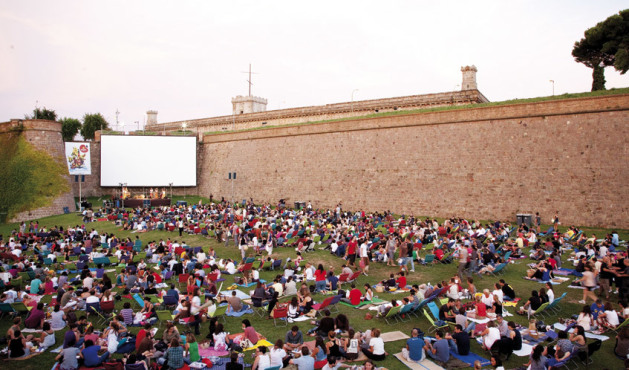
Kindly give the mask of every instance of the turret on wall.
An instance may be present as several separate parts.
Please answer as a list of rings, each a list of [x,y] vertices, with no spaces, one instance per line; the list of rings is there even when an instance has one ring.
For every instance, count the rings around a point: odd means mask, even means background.
[[[262,112],[266,111],[267,101],[268,100],[260,97],[252,96],[239,96],[232,98],[233,112],[234,115],[242,114]]]
[[[462,80],[461,89],[462,91],[469,90],[477,90],[477,85],[476,78],[477,68],[473,65],[471,66],[467,66],[461,67],[462,75]]]

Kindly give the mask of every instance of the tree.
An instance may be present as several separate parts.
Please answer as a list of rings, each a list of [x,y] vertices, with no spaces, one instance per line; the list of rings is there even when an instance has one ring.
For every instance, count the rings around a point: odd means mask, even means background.
[[[82,127],[81,123],[78,119],[70,118],[64,118],[60,121],[62,124],[62,133],[63,141],[72,141],[75,135],[80,131]]]
[[[55,111],[54,110],[50,110],[44,107],[42,108],[35,108],[32,115],[25,115],[25,119],[42,119],[47,120],[56,121],[57,117],[57,115]]]
[[[95,132],[99,130],[104,130],[109,128],[108,123],[100,113],[95,114],[85,114],[83,118],[83,125],[81,129],[81,133],[85,140],[94,140]]]
[[[572,53],[573,56],[577,62],[582,63],[588,67],[593,69],[593,78],[592,91],[605,89],[604,67],[612,66],[623,75],[629,70],[629,8],[610,17],[585,31],[584,36],[580,41],[575,42]]]

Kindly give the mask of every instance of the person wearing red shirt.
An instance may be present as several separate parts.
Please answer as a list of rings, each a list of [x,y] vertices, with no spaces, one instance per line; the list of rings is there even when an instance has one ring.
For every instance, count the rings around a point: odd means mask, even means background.
[[[348,244],[346,255],[346,259],[348,260],[350,266],[355,267],[355,262],[357,247],[358,246],[357,241],[355,237],[353,237],[351,241]]]
[[[326,289],[326,272],[324,269],[322,264],[319,264],[317,269],[315,271],[314,275],[316,283],[315,287],[315,291],[318,292],[325,291]]]
[[[136,352],[139,348],[140,344],[148,332],[150,332],[151,328],[151,324],[148,324],[148,323],[144,325],[143,329],[141,329],[138,333],[136,337],[136,342],[135,346],[136,348]]]
[[[403,271],[402,271],[398,273],[400,275],[396,281],[396,283],[399,289],[403,289],[405,288],[407,284],[407,280]]]
[[[352,282],[351,289],[349,292],[348,298],[342,298],[341,300],[345,302],[355,306],[361,303],[362,292],[358,289],[357,289],[355,284],[353,283]]]

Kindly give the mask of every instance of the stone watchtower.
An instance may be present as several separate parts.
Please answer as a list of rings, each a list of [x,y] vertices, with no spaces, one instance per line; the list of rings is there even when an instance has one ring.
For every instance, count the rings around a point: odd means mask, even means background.
[[[149,110],[146,112],[147,118],[146,124],[147,126],[157,124],[157,117],[158,111],[154,110]]]
[[[461,67],[462,77],[461,91],[470,90],[477,90],[477,86],[476,77],[477,69],[474,65],[470,66]]]
[[[233,113],[234,115],[252,113],[262,112],[266,111],[267,99],[259,97],[248,95],[250,96],[241,96],[239,95],[233,98],[232,97]]]

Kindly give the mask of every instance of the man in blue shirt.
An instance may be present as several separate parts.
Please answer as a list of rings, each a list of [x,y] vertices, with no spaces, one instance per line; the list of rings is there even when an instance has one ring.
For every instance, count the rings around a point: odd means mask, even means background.
[[[176,301],[179,301],[179,294],[177,290],[175,289],[175,285],[171,283],[170,288],[166,293],[166,295],[170,296],[174,296]]]
[[[30,286],[30,293],[33,294],[39,294],[39,289],[42,282],[39,277],[39,275],[38,275],[31,281]]]
[[[448,342],[443,336],[443,331],[439,329],[435,332],[436,341],[432,343],[427,339],[425,340],[425,344],[424,348],[427,354],[432,358],[437,361],[438,364],[445,367],[446,362],[450,359],[449,346]]]
[[[97,345],[94,345],[93,341],[88,339],[84,344],[84,348],[81,352],[81,356],[84,360],[84,366],[89,367],[94,367],[99,366],[109,358],[110,353],[107,351],[101,356],[98,355],[99,350],[100,352],[101,347]]]
[[[411,338],[408,339],[406,343],[406,347],[402,349],[402,354],[403,358],[409,361],[415,362],[419,362],[425,359],[425,353],[423,347],[425,342],[419,336],[418,329],[413,329]]]
[[[302,355],[298,358],[292,359],[288,362],[291,364],[297,365],[298,370],[307,370],[314,369],[315,360],[311,355],[310,357],[310,352],[307,346],[302,346],[301,351]]]
[[[594,320],[597,320],[599,314],[605,311],[604,309],[604,305],[603,305],[601,300],[599,299],[598,299],[590,306],[591,310],[592,316]]]

